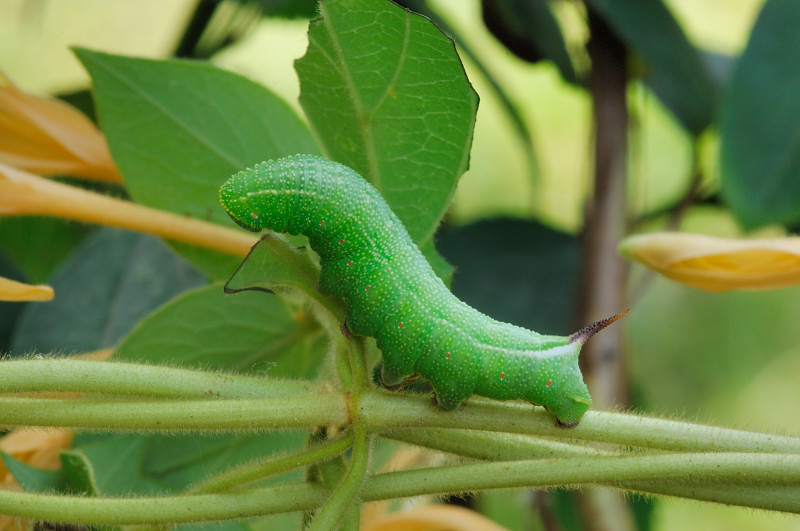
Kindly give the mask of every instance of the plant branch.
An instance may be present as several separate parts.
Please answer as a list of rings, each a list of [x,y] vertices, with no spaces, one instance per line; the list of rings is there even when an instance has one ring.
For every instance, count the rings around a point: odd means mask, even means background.
[[[380,474],[370,480],[364,490],[364,499],[371,500],[514,487],[548,487],[648,480],[675,481],[671,495],[694,498],[692,485],[678,483],[687,479],[705,482],[705,489],[710,483],[722,487],[732,483],[743,485],[751,493],[756,492],[757,505],[751,504],[751,499],[740,490],[738,495],[745,505],[800,513],[800,456],[780,454],[709,453],[682,454],[595,457],[472,464]],[[773,502],[757,494],[763,486],[776,487],[785,496]],[[787,499],[785,494],[794,490],[794,499]],[[725,491],[721,489],[715,494],[724,499]]]
[[[443,429],[416,429],[406,428],[393,431],[383,436],[466,457],[491,461],[508,461],[577,456],[604,455],[610,456],[615,454],[585,446],[561,443],[537,437],[508,434],[496,434],[467,430]],[[722,483],[713,478],[707,481],[684,479],[667,481],[659,480],[601,483],[602,486],[642,493],[686,497],[700,500],[784,511],[795,511],[797,507],[798,487],[760,485],[756,488],[746,483]]]
[[[202,494],[155,497],[117,498],[92,498],[81,496],[65,496],[0,490],[0,514],[56,522],[117,525],[136,524],[158,524],[199,522],[249,517],[310,509],[321,504],[327,491],[322,487],[309,484],[283,484],[278,486],[219,494]]]
[[[355,438],[350,466],[346,476],[320,510],[314,520],[310,529],[314,531],[336,529],[350,508],[358,502],[358,496],[368,472],[370,445],[369,437],[366,430],[357,426],[355,430]]]
[[[580,456],[603,455],[599,450],[585,445],[570,444],[536,436],[507,433],[496,433],[475,430],[424,428],[401,428],[382,433],[382,437],[397,440],[456,455],[483,460],[497,461],[542,458],[554,458]]]
[[[699,497],[709,496],[712,500],[760,508],[800,513],[800,455],[743,453],[701,453],[594,457],[471,464],[378,474],[367,480],[361,490],[364,502],[421,495],[528,486],[545,487],[643,481],[658,481],[674,487],[673,495],[695,498],[699,482]],[[94,498],[28,493],[0,489],[0,513],[61,522],[78,522],[86,524],[117,524],[176,523],[238,518],[313,509],[323,502],[326,490],[322,487],[308,484],[285,484],[278,486],[226,493],[132,498]],[[352,478],[361,476],[362,464],[357,464]],[[719,491],[709,492],[709,485],[718,485]],[[733,485],[731,496],[727,494],[729,485]]]
[[[70,359],[47,358],[3,361],[0,373],[0,393],[19,392],[73,392],[169,398],[258,398],[288,396],[309,392],[309,384],[297,381],[271,380],[249,376],[119,362],[108,362]]]
[[[455,411],[443,412],[432,405],[427,397],[389,393],[370,389],[361,396],[359,416],[372,431],[383,431],[398,428],[454,428],[537,435],[559,439],[575,439],[672,451],[800,453],[800,438],[744,431],[621,413],[589,411],[577,427],[567,430],[556,426],[551,415],[540,408],[516,402],[500,402],[486,399],[472,398]]]
[[[291,400],[284,398],[210,400],[170,400],[113,401],[21,398],[0,397],[1,423],[6,426],[40,426],[154,431],[203,430],[252,430],[294,428],[307,428],[325,425],[347,424],[347,409],[343,395],[334,393],[321,393],[308,395],[293,396]]]

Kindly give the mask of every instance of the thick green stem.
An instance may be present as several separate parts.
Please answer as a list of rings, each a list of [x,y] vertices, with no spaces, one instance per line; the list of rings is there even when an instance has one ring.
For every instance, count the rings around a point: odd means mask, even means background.
[[[46,359],[29,359],[4,361],[0,373],[0,393],[17,392],[75,392],[171,398],[256,398],[288,396],[308,392],[310,387],[307,383],[275,380],[230,374],[127,363],[50,358]]]
[[[356,427],[350,468],[344,479],[318,513],[310,529],[314,531],[336,529],[350,508],[357,505],[359,492],[360,492],[368,471],[370,447],[369,434],[362,428]]]
[[[610,484],[645,482],[668,487],[672,495],[739,504],[752,507],[800,513],[800,455],[741,453],[704,453],[597,457],[473,464],[378,474],[361,484],[366,468],[355,456],[351,471],[342,486],[342,502],[352,501],[351,494],[360,490],[363,501],[371,501],[411,496],[526,486],[545,487],[565,485]],[[322,504],[326,491],[323,487],[307,484],[285,484],[280,486],[225,493],[138,498],[93,498],[26,493],[0,490],[0,514],[56,521],[95,524],[175,523],[236,518],[312,509]]]
[[[687,483],[679,493],[680,480],[704,481],[707,486],[713,481],[720,485],[734,483],[749,486],[751,494],[763,487],[794,488],[795,498],[771,505],[769,500],[761,499],[764,508],[796,512],[800,512],[800,456],[781,454],[730,453],[703,453],[699,454],[678,454],[595,457],[472,464],[380,474],[371,479],[365,487],[363,498],[369,500],[513,487],[543,487],[623,482],[647,480],[656,481],[675,481],[673,495],[694,498],[692,485]]]
[[[455,411],[444,412],[433,406],[427,397],[395,394],[374,390],[364,392],[359,405],[359,416],[372,431],[383,431],[398,428],[455,428],[538,435],[558,439],[575,439],[665,450],[703,452],[710,451],[800,453],[800,438],[759,433],[618,413],[589,411],[577,427],[566,430],[556,426],[551,415],[539,408],[516,402],[503,402],[472,398]]]
[[[259,480],[298,468],[308,466],[334,457],[342,453],[352,446],[354,437],[351,431],[342,437],[290,455],[278,458],[272,458],[253,464],[234,469],[204,481],[189,489],[186,493],[195,494],[219,492],[240,487],[247,483]]]
[[[209,521],[249,517],[309,509],[322,504],[326,493],[324,487],[307,484],[284,484],[279,486],[220,494],[214,494],[129,498],[95,498],[27,493],[0,489],[0,514],[57,522],[116,525],[135,524],[164,524]]]
[[[382,434],[383,437],[402,441],[460,456],[493,461],[580,456],[601,455],[599,450],[584,445],[570,444],[534,436],[516,434],[484,432],[475,430],[423,428],[401,428]]]
[[[556,442],[538,437],[513,434],[499,434],[468,430],[444,429],[416,429],[406,428],[391,431],[383,436],[466,457],[492,461],[509,461],[542,458],[602,455],[614,455],[586,446]],[[754,507],[790,511],[797,507],[798,487],[779,487],[760,485],[756,488],[749,484],[721,483],[713,478],[704,482],[685,479],[670,481],[661,480],[603,483],[603,486],[643,493],[685,497],[701,500]]]
[[[208,400],[98,401],[94,400],[40,399],[0,397],[0,424],[7,426],[19,425],[134,430],[248,430],[315,427],[321,425],[344,424],[348,421],[346,404],[341,394],[325,394],[321,393],[291,398]]]

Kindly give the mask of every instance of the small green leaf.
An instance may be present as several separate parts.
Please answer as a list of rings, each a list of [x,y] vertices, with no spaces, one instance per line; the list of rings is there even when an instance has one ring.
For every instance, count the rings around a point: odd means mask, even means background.
[[[214,436],[186,435],[115,435],[88,433],[77,434],[73,447],[87,460],[94,471],[98,490],[104,495],[121,495],[174,492],[187,487],[206,478],[211,474],[223,472],[233,467],[268,455],[296,450],[302,447],[305,435],[300,432],[291,432],[250,435],[218,435]]]
[[[94,476],[94,471],[92,465],[86,457],[81,452],[72,450],[61,452],[60,457],[64,472],[67,476],[74,491],[80,494],[91,496],[97,496],[99,492]]]
[[[587,0],[588,4],[598,12],[618,34],[623,42],[642,58],[645,64],[642,78],[645,82],[688,130],[696,135],[702,132],[711,122],[715,108],[717,89],[713,83],[697,49],[691,44],[683,31],[662,0]]]
[[[305,249],[293,248],[282,235],[266,233],[253,247],[248,255],[237,270],[226,284],[225,291],[231,293],[254,289],[270,292],[280,286],[290,286],[299,288],[304,291],[311,290],[319,274],[319,268],[310,258]]]
[[[114,355],[115,359],[173,364],[209,368],[225,368],[264,373],[276,377],[312,377],[325,356],[327,347],[319,328],[304,311],[293,312],[280,297],[250,292],[225,295],[221,284],[217,283],[187,292],[146,317],[133,332],[122,341]]]
[[[264,87],[236,74],[202,63],[172,60],[151,60],[118,56],[76,48],[75,52],[92,77],[101,123],[115,161],[123,174],[130,194],[137,202],[184,215],[227,225],[233,225],[218,202],[218,190],[221,183],[236,172],[262,161],[298,153],[319,154],[319,149],[308,129],[285,102]],[[236,260],[210,251],[194,252],[190,259],[212,275],[224,276],[235,268]]]
[[[320,269],[316,262],[312,260],[306,248],[294,248],[282,236],[268,233],[259,240],[239,267],[225,285],[225,292],[231,294],[246,291],[258,291],[273,293],[282,291],[287,287],[296,288],[324,306],[342,323],[346,313],[343,301],[321,295],[316,287]]]
[[[138,321],[152,310],[181,292],[204,282],[204,277],[169,249],[158,238],[115,229],[102,228],[97,230],[80,244],[49,281],[57,293],[56,299],[46,304],[28,304],[19,319],[11,345],[11,353],[22,354],[36,352],[74,353],[112,346],[131,330]]]
[[[458,178],[467,169],[478,98],[468,81],[452,42],[428,20],[385,0],[325,0],[319,5],[323,17],[309,26],[309,46],[306,55],[295,63],[301,86],[300,101],[313,127],[332,158],[356,170],[375,185],[404,224],[417,244],[424,247],[432,237],[448,207]]]
[[[749,228],[771,223],[795,224],[800,220],[800,76],[797,71],[800,60],[800,4],[794,0],[767,0],[753,28],[749,42],[735,69],[722,105],[720,121],[721,144],[720,166],[723,197],[741,223]]]
[[[63,471],[57,471],[38,469],[16,459],[7,453],[0,451],[3,463],[16,480],[25,491],[32,492],[46,492],[50,491],[67,492],[69,483],[67,477]]]

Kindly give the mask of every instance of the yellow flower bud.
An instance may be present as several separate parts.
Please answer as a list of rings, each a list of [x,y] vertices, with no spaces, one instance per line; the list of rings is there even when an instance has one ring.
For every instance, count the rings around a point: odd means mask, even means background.
[[[627,258],[637,261],[673,280],[708,291],[725,291],[734,289],[753,290],[778,288],[800,284],[800,237],[792,237],[765,239],[732,239],[682,233],[654,233],[633,236],[625,239],[619,246],[621,254]]]
[[[53,289],[49,286],[43,285],[31,285],[5,278],[0,276],[0,301],[47,301],[53,299],[54,295]]]

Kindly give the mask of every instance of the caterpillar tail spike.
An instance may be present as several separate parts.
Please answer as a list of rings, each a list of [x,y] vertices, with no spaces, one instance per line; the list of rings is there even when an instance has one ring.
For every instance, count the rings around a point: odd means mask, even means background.
[[[590,338],[601,330],[607,327],[628,313],[630,309],[627,309],[609,318],[600,320],[584,327],[578,331],[569,336],[569,343],[575,343],[581,345],[585,344]]]

